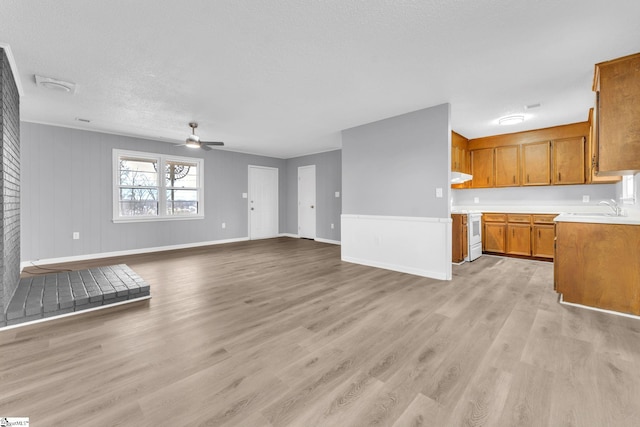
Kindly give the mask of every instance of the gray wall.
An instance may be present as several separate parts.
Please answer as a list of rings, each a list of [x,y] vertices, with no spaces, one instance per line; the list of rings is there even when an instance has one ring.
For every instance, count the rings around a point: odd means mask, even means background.
[[[340,221],[342,194],[342,187],[341,150],[327,152],[294,158],[286,160],[287,180],[287,209],[286,213],[287,225],[285,232],[298,235],[297,177],[299,166],[316,165],[316,237],[340,242],[341,237],[340,230]],[[340,192],[340,198],[335,197],[335,191]],[[331,224],[334,224],[334,229],[331,229]]]
[[[534,206],[538,205],[551,206],[569,206],[576,205],[580,206],[595,205],[601,200],[616,198],[616,184],[594,184],[590,185],[566,185],[531,187],[515,187],[480,189],[460,189],[452,190],[453,206],[475,206],[474,197],[479,197],[479,205],[506,206]],[[590,203],[582,203],[582,195],[590,195]]]
[[[248,237],[247,199],[242,199],[242,193],[248,191],[248,165],[278,167],[279,173],[280,232],[286,230],[287,173],[284,160],[218,150],[206,152],[202,150],[194,151],[161,142],[30,123],[22,123],[22,261],[74,256]],[[204,158],[205,172],[205,220],[192,220],[113,224],[112,219],[112,152],[113,148]],[[80,232],[80,240],[72,240],[72,232]],[[226,229],[221,228],[221,222],[226,222]]]
[[[4,314],[19,282],[20,268],[20,133],[19,110],[19,94],[5,51],[0,48],[0,167],[0,188],[2,189],[0,215],[0,277],[2,281],[0,288],[0,326],[4,325]]]
[[[390,118],[343,131],[342,165],[343,175],[343,214],[431,217],[444,218],[449,217],[449,182],[451,129],[450,124],[450,104],[436,106]],[[438,187],[443,189],[443,198],[435,198],[435,192]]]

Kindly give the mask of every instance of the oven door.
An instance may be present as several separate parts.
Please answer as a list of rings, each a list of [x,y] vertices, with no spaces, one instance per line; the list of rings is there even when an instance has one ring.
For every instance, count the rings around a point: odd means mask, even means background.
[[[475,245],[481,244],[482,240],[481,231],[481,214],[468,214],[468,243],[470,247]]]

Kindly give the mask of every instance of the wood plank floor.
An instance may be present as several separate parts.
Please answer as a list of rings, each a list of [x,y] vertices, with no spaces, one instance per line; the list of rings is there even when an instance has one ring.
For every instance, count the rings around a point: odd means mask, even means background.
[[[306,240],[281,238],[64,265],[81,268],[125,262],[151,285],[152,300],[0,332],[0,416],[29,416],[32,426],[183,426],[187,425],[272,426],[638,426],[640,422],[640,321],[560,305],[552,288],[552,263],[486,256],[454,268],[454,281],[446,282],[340,262],[340,247]]]

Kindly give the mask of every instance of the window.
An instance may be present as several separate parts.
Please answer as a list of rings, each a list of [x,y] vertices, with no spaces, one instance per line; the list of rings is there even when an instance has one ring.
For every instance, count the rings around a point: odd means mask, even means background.
[[[634,176],[635,175],[626,175],[622,177],[622,191],[621,200],[623,204],[634,204],[635,202]]]
[[[114,222],[146,221],[203,218],[203,159],[177,157],[148,153],[113,150],[114,182],[114,197],[113,218]]]

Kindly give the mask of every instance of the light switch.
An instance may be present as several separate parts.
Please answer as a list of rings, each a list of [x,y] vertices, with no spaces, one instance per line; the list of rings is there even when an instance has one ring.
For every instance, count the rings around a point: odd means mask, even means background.
[[[335,192],[335,197],[338,198],[340,197],[340,192],[338,191]]]
[[[248,197],[247,193],[242,193],[242,198],[246,199]]]
[[[443,196],[443,189],[441,188],[436,188],[436,197],[438,198],[442,198]]]

